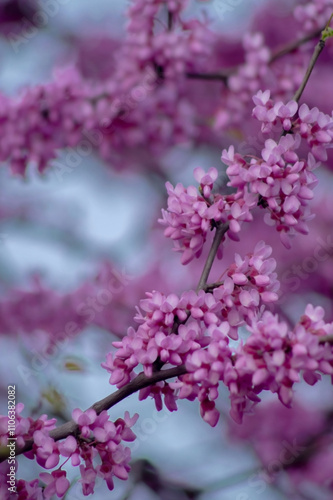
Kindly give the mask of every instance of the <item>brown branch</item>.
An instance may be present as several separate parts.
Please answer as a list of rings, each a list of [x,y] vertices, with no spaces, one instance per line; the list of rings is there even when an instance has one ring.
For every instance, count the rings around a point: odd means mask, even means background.
[[[217,224],[216,231],[212,245],[205,263],[204,268],[197,287],[197,291],[205,288],[209,274],[211,269],[218,250],[220,244],[224,235],[227,231],[229,227],[229,223],[221,223],[221,222]]]
[[[333,14],[332,14],[324,29],[321,32],[321,37],[319,41],[316,45],[314,50],[309,64],[306,73],[300,86],[296,92],[293,98],[297,103],[300,100],[315,65],[319,57],[325,46],[326,42],[326,38],[330,37],[329,30],[329,26],[333,17]]]
[[[222,280],[221,282],[209,283],[203,288],[206,292],[210,292],[216,288],[217,288],[223,285],[224,282]]]
[[[296,102],[300,102],[299,101],[310,77],[314,67],[318,59],[318,58],[325,46],[325,41],[321,38],[317,44],[315,48],[308,67],[306,73],[300,86],[294,95],[293,98]]]
[[[173,26],[173,13],[168,10],[167,16],[167,20],[168,30],[171,31]]]
[[[288,43],[274,51],[268,61],[268,65],[270,65],[278,59],[288,54],[293,52],[302,45],[311,40],[319,36],[323,28],[315,30],[303,37],[297,40]],[[188,72],[186,74],[187,78],[192,79],[197,79],[217,81],[222,81],[227,85],[228,78],[237,72],[237,70],[244,64],[242,63],[227,69],[212,73],[208,73]]]
[[[130,395],[146,387],[168,379],[180,376],[186,373],[186,369],[184,365],[156,372],[150,377],[148,377],[142,372],[134,379],[125,386],[101,400],[93,404],[90,408],[94,409],[97,414],[109,409]],[[56,441],[63,439],[70,435],[76,435],[79,429],[78,425],[72,420],[50,431],[49,435]],[[16,456],[31,450],[33,443],[33,439],[26,442],[24,447],[16,450]],[[7,453],[5,456],[1,454],[0,463],[8,458]]]
[[[326,335],[328,336],[323,336],[319,337],[319,343],[322,344],[328,343],[333,345],[333,335]]]
[[[190,79],[194,79],[222,81],[225,83],[227,83],[228,78],[235,72],[235,68],[232,68],[230,71],[224,71],[213,73],[208,73],[188,72],[186,73],[186,77]],[[236,69],[238,69],[237,65]]]
[[[315,30],[301,38],[297,40],[290,42],[278,49],[273,52],[269,60],[269,64],[273,63],[276,60],[283,56],[293,52],[302,45],[309,41],[313,40],[313,39],[318,37],[321,33],[323,28],[320,28]]]

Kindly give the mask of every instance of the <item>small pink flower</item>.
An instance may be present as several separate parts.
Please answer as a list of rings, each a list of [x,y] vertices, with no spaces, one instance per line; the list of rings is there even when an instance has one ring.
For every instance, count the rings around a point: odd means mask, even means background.
[[[70,486],[70,483],[66,477],[66,472],[61,470],[55,470],[51,474],[47,473],[41,473],[39,476],[42,481],[47,485],[44,491],[44,495],[46,499],[51,499],[52,495],[56,495],[60,498],[63,497]]]

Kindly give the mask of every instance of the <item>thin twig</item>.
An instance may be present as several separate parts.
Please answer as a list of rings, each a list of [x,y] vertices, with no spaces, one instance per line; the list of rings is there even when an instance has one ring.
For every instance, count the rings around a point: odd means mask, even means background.
[[[219,281],[219,282],[212,283],[208,283],[203,289],[207,292],[209,292],[223,285],[224,282],[223,281]]]
[[[314,67],[318,59],[318,58],[325,46],[325,41],[322,39],[320,39],[315,48],[308,67],[306,73],[300,86],[293,97],[293,101],[294,99],[298,103],[300,99],[306,86],[311,74]]]
[[[186,77],[190,79],[211,80],[219,81],[223,81],[226,84],[229,77],[234,71],[234,67],[230,72],[226,71],[213,73],[208,73],[188,72],[186,73]]]
[[[268,61],[268,65],[270,65],[278,59],[294,51],[302,45],[311,40],[319,36],[322,31],[322,27],[321,29],[317,29],[305,36],[297,40],[290,42],[276,50],[272,54]],[[186,72],[187,78],[192,79],[197,79],[217,81],[222,81],[227,84],[228,78],[237,72],[237,70],[245,63],[241,63],[230,68],[216,72],[212,73]]]
[[[290,53],[291,53],[304,44],[309,41],[313,40],[313,39],[318,37],[321,33],[323,28],[319,28],[321,29],[317,29],[301,38],[288,43],[279,49],[273,52],[269,60],[269,64],[273,63],[273,62],[281,57]]]
[[[216,233],[206,261],[204,267],[203,271],[198,284],[197,291],[205,288],[209,274],[211,269],[219,247],[221,242],[224,235],[227,231],[229,227],[229,223],[217,223]]]
[[[301,84],[299,88],[296,92],[293,98],[296,102],[298,102],[306,86],[311,74],[314,67],[321,53],[324,48],[326,43],[326,39],[332,35],[328,31],[330,30],[329,26],[333,17],[333,14],[332,14],[325,27],[321,33],[321,38],[317,44],[313,52],[308,68]]]
[[[328,336],[323,336],[319,337],[319,343],[322,344],[326,343],[333,344],[333,335],[326,335]]]
[[[168,26],[168,30],[171,31],[173,26],[173,13],[168,10],[168,13],[167,18],[168,16],[167,22]]]

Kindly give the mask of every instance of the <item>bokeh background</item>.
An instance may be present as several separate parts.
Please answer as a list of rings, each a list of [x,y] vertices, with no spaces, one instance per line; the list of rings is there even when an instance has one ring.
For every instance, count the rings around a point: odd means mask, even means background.
[[[5,163],[0,170],[0,410],[5,414],[7,384],[16,384],[18,400],[25,404],[25,414],[36,417],[42,413],[57,417],[60,424],[66,421],[75,407],[86,408],[112,391],[107,374],[100,365],[114,340],[126,333],[126,327],[133,324],[134,308],[147,290],[178,291],[196,287],[201,268],[197,261],[187,267],[181,266],[179,254],[173,253],[170,241],[163,238],[163,229],[156,222],[166,201],[164,181],[193,183],[192,171],[196,167],[217,167],[224,183],[224,170],[220,160],[221,150],[232,142],[244,145],[245,131],[235,128],[227,133],[218,130],[190,144],[172,144],[159,160],[148,158],[142,153],[139,159],[124,149],[117,162],[103,160],[97,151],[77,155],[71,159],[72,149],[59,150],[56,162],[41,175],[29,168],[25,179],[13,175]],[[278,484],[269,478],[257,486],[261,465],[255,445],[249,438],[237,439],[230,420],[228,394],[222,390],[218,405],[223,417],[217,428],[212,429],[201,420],[197,403],[179,402],[179,411],[171,414],[167,410],[157,413],[151,399],[140,403],[135,394],[110,411],[115,420],[127,410],[141,414],[135,429],[139,439],[132,445],[133,473],[127,483],[116,481],[116,489],[111,494],[102,482],[97,482],[94,499],[141,500],[199,498],[203,500],[286,499],[283,487],[287,474],[282,470]],[[127,1],[62,0],[43,28],[36,30],[18,44],[13,43],[13,32],[22,35],[22,23],[43,6],[43,2],[0,1],[0,22],[1,94],[14,97],[28,86],[51,81],[55,69],[73,65],[88,79],[110,77],[119,56],[119,45],[125,37]],[[278,310],[286,321],[296,321],[308,302],[325,306],[327,318],[332,320],[333,252],[331,240],[333,216],[331,156],[318,175],[320,180],[312,207],[318,216],[310,225],[310,236],[297,236],[290,251],[284,249],[272,227],[264,223],[259,211],[253,225],[244,228],[240,244],[228,242],[224,261],[217,264],[212,272],[220,276],[236,252],[248,253],[260,238],[273,246],[282,286]],[[189,19],[207,16],[216,35],[221,38],[221,62],[224,56],[230,66],[238,62],[241,37],[245,29],[261,29],[273,47],[296,37],[297,29],[283,30],[283,26],[294,26],[290,20],[293,2],[238,1],[225,17],[217,15],[223,0],[191,0],[187,13]],[[44,347],[51,332],[56,333],[80,306],[87,309],[90,296],[93,300],[111,271],[125,277],[110,304],[101,308],[74,339],[46,354]],[[328,111],[332,110],[332,50],[330,46],[313,78],[304,98]],[[327,412],[332,411],[332,388],[328,379],[311,388],[300,383],[295,395],[302,405]],[[194,82],[189,92],[213,108],[218,104],[221,82]],[[37,465],[20,457],[18,477],[32,479],[40,473]],[[333,497],[319,486],[304,484],[304,498],[328,499]],[[67,500],[83,499],[75,469],[67,467],[73,485],[66,496]],[[317,262],[313,255],[319,240],[326,242],[327,258]],[[59,175],[59,164],[70,167]],[[269,405],[274,396],[268,395],[263,404]],[[254,138],[259,131],[249,129]],[[284,415],[285,424],[288,428],[289,417]]]

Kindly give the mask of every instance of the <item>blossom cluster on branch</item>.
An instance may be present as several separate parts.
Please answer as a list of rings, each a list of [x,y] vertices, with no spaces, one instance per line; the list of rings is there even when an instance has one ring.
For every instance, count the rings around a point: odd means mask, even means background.
[[[50,473],[44,471],[38,476],[45,485],[42,489],[38,480],[29,481],[19,480],[17,486],[19,500],[41,498],[50,499],[55,495],[63,497],[71,484],[66,477],[66,471],[61,469],[69,459],[74,467],[79,467],[81,476],[82,490],[84,495],[91,495],[94,491],[94,485],[97,477],[102,477],[111,491],[114,487],[113,476],[124,480],[128,478],[130,455],[130,448],[122,446],[121,441],[130,442],[135,440],[135,435],[131,429],[138,417],[137,413],[131,418],[126,411],[124,419],[119,418],[114,422],[110,421],[108,414],[105,410],[98,415],[92,408],[83,413],[79,408],[73,410],[72,416],[78,427],[76,434],[67,436],[65,440],[57,442],[49,435],[49,431],[55,428],[55,419],[47,420],[47,416],[43,415],[36,420],[20,416],[24,406],[21,402],[16,407],[16,434],[18,447],[23,447],[26,441],[32,440],[32,448],[24,455],[29,459],[35,459],[40,466],[47,470],[56,468],[62,456],[66,461]],[[0,420],[0,442],[5,444],[7,440],[8,417],[2,416]],[[5,463],[0,466],[1,485],[5,485],[7,472],[9,465]],[[101,463],[99,465],[96,457],[100,458]]]

